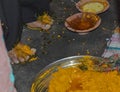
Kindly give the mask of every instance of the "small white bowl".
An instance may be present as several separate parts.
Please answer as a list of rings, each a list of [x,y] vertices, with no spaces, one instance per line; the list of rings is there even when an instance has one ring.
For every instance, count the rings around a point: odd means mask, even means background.
[[[110,5],[108,1],[106,0],[80,0],[80,1],[76,3],[76,8],[81,12],[91,12],[97,14],[102,13],[109,9]],[[93,4],[98,3],[96,4],[100,3],[103,4],[103,8],[104,7],[101,11],[95,12],[94,10],[94,12],[87,10],[85,11],[82,9],[84,5],[89,4],[90,3],[95,3]],[[93,6],[92,7],[93,9]],[[99,6],[98,5],[98,7],[99,7]],[[89,9],[90,9],[90,8],[89,7]],[[95,9],[95,8],[94,7],[94,9]]]

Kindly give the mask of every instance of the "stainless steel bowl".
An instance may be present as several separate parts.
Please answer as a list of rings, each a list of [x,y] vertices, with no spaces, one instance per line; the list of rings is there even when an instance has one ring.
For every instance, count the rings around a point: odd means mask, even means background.
[[[52,63],[47,66],[42,70],[40,72],[37,76],[33,83],[31,88],[31,92],[48,92],[48,90],[49,82],[52,76],[50,75],[53,73],[57,71],[58,69],[58,67],[60,67],[64,68],[73,66],[78,67],[79,67],[80,64],[81,66],[81,62],[78,60],[80,59],[84,57],[85,56],[71,56],[73,57],[69,57],[58,60]],[[90,56],[91,59],[94,59],[92,60],[101,63],[99,62],[103,61],[103,59],[99,57]]]

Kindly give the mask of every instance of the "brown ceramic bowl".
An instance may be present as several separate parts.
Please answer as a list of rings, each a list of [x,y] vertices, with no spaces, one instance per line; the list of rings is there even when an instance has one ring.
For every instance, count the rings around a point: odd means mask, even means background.
[[[108,1],[106,0],[81,0],[77,3],[76,4],[76,8],[81,12],[91,12],[97,14],[105,12],[107,9],[108,11],[109,6],[110,6]]]
[[[97,15],[93,13],[79,13],[75,14],[67,18],[65,22],[65,27],[71,31],[76,32],[80,34],[84,34],[88,33],[88,32],[93,30],[97,28],[100,24],[101,22],[101,18]]]

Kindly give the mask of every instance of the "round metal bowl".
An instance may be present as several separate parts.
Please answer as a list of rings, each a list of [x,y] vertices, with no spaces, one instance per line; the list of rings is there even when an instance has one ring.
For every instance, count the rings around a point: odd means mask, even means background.
[[[42,70],[40,72],[37,76],[35,80],[34,80],[32,85],[31,88],[31,92],[48,92],[49,81],[50,81],[52,76],[51,75],[58,70],[58,67],[66,68],[67,67],[74,67],[72,66],[77,67],[79,67],[81,64],[82,63],[78,60],[84,57],[86,56],[72,56],[70,57],[64,58],[56,61],[52,63],[47,66]],[[88,56],[94,61],[95,61],[100,64],[101,61],[103,61],[103,58],[91,56]]]

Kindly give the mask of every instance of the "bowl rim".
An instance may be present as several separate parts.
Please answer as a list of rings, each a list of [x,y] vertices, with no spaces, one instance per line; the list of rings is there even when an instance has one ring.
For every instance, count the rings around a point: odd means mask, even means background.
[[[39,75],[43,73],[48,69],[54,65],[61,62],[65,62],[65,60],[75,59],[80,58],[87,56],[92,57],[90,58],[95,58],[104,59],[104,58],[96,56],[88,55],[77,55],[79,56],[75,55],[77,56],[70,56],[56,60],[57,61],[54,61],[46,66],[41,70],[40,71],[37,75]]]
[[[99,19],[96,24],[92,27],[88,29],[82,30],[78,30],[71,28],[67,22],[66,21],[70,19],[72,17],[80,15],[80,16],[84,13],[89,13],[87,12],[80,12],[82,13],[77,13],[72,15],[67,18],[66,19],[64,24],[66,28],[73,32],[84,33],[86,33],[94,30],[99,27],[99,26],[101,23],[101,19],[97,14],[94,14],[98,17],[99,17]],[[95,13],[91,13],[89,14],[93,14]]]

